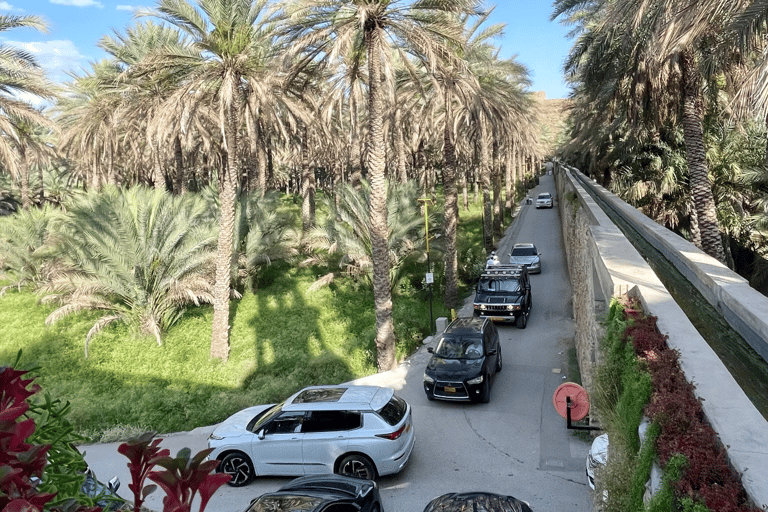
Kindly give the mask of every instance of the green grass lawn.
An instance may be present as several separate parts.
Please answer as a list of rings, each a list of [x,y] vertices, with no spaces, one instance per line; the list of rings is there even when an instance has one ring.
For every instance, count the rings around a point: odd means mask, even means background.
[[[228,363],[209,358],[212,306],[188,309],[183,318],[164,335],[162,347],[151,337],[142,337],[120,325],[110,326],[91,340],[88,359],[84,357],[84,340],[96,317],[93,313],[75,314],[47,327],[45,319],[54,306],[41,305],[37,296],[29,292],[10,292],[0,299],[0,365],[14,364],[19,350],[23,350],[20,368],[37,367],[38,382],[51,396],[72,402],[70,418],[77,431],[95,441],[122,439],[151,429],[161,433],[186,430],[216,423],[245,406],[280,401],[302,387],[315,384],[339,383],[376,372],[374,302],[370,288],[344,278],[311,293],[308,288],[324,271],[281,263],[270,266],[260,278],[258,290],[231,302],[231,351]],[[419,285],[426,268],[408,269],[413,277],[393,290],[395,330],[399,360],[411,353],[431,331],[428,295]],[[480,209],[462,213],[462,235],[459,245],[460,264],[471,266],[471,260],[483,259]],[[444,308],[441,285],[437,282],[433,299],[433,318],[451,314]],[[472,283],[462,285],[461,297],[468,295]],[[439,262],[433,269],[439,282]]]

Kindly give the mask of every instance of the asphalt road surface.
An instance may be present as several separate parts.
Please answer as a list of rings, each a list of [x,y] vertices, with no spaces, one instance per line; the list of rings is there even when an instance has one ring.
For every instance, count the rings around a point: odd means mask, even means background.
[[[504,263],[514,242],[533,242],[542,254],[542,273],[531,276],[533,307],[526,329],[499,325],[504,367],[493,382],[491,399],[489,404],[471,404],[428,401],[422,388],[422,375],[429,356],[425,346],[394,371],[368,377],[355,382],[393,387],[412,406],[416,435],[416,444],[409,463],[402,472],[379,480],[383,504],[387,512],[420,512],[432,498],[447,492],[486,491],[511,495],[528,502],[535,512],[586,512],[592,510],[592,496],[585,478],[585,460],[590,444],[577,438],[553,408],[552,396],[557,386],[568,380],[568,349],[573,343],[575,325],[572,319],[571,293],[557,208],[536,210],[534,205],[522,205],[516,220],[500,243],[498,253]],[[278,488],[290,478],[258,478],[243,488],[222,487],[213,497],[206,510],[220,512],[243,512],[253,497]],[[81,447],[88,462],[102,481],[118,475],[122,483],[119,494],[129,498],[127,460],[116,451],[119,442]],[[203,427],[190,432],[165,436],[161,444],[175,455],[180,448],[189,447],[195,452],[207,448],[206,439],[213,427]],[[547,174],[530,194],[534,199],[539,192],[555,193],[553,178]],[[158,491],[148,497],[146,506],[161,512],[163,492]],[[471,308],[464,307],[460,314],[471,314]]]

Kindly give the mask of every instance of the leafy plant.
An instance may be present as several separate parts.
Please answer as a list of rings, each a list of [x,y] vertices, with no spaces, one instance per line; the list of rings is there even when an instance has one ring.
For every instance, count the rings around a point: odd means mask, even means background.
[[[10,283],[5,286],[0,287],[0,298],[11,288],[21,289],[28,286],[33,288],[41,285],[49,278],[54,268],[52,260],[48,254],[49,223],[53,215],[53,210],[47,207],[39,208],[23,209],[12,215],[0,216],[0,280]]]
[[[95,310],[103,312],[88,332],[85,342],[86,358],[90,340],[110,323],[124,322],[142,334],[153,335],[161,345],[161,333],[179,319],[186,304],[212,302],[212,269],[216,237],[206,202],[194,195],[176,196],[140,187],[127,190],[109,188],[96,194],[91,194],[69,206],[66,213],[54,225],[58,233],[57,250],[68,263],[67,269],[44,287],[45,301],[61,305],[47,317],[46,324],[55,322],[63,317],[82,310]]]
[[[370,281],[372,269],[369,208],[371,187],[367,181],[363,181],[358,189],[347,183],[336,190],[336,198],[328,197],[326,203],[329,214],[325,223],[312,230],[305,242],[317,252],[304,264],[322,264],[329,267],[338,266],[349,275]],[[394,287],[403,276],[404,265],[410,258],[424,258],[425,237],[424,233],[425,221],[418,202],[419,192],[416,186],[411,182],[404,184],[391,183],[387,198],[388,239],[390,270],[390,281]],[[438,215],[431,209],[429,225],[439,225]],[[430,250],[435,250],[440,246],[431,243]]]

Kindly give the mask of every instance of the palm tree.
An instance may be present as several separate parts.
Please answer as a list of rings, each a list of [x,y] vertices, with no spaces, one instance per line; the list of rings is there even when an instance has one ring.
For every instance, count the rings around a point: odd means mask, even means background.
[[[52,323],[67,315],[83,310],[96,310],[104,313],[89,330],[85,342],[85,357],[92,337],[112,322],[124,322],[143,334],[152,335],[161,345],[161,333],[179,320],[185,304],[212,303],[215,229],[206,200],[198,196],[172,196],[164,192],[140,187],[124,190],[109,187],[98,193],[92,193],[67,207],[66,213],[53,221],[52,227],[57,234],[56,253],[65,261],[65,268],[41,289],[46,293],[45,301],[61,305],[46,318],[46,323]]]
[[[196,0],[197,8],[187,0],[159,0],[155,10],[139,12],[143,16],[155,16],[175,27],[187,36],[191,52],[180,55],[176,52],[161,49],[150,56],[137,69],[138,75],[164,69],[171,71],[180,79],[166,102],[166,108],[183,112],[192,121],[204,105],[214,106],[218,113],[218,122],[226,158],[218,172],[219,226],[211,349],[211,357],[227,361],[229,353],[229,305],[234,239],[235,213],[238,181],[241,175],[239,156],[239,133],[242,123],[247,93],[258,94],[265,78],[275,71],[268,68],[272,61],[263,58],[275,44],[270,33],[260,30],[262,15],[266,6],[266,0]]]
[[[444,41],[457,40],[460,35],[447,13],[476,13],[477,0],[451,0],[443,2],[409,5],[399,0],[374,0],[368,3],[349,0],[299,0],[283,5],[282,19],[286,20],[285,33],[299,54],[306,60],[327,59],[332,63],[337,55],[343,55],[354,62],[366,62],[368,70],[368,129],[366,170],[371,184],[370,213],[373,272],[373,290],[376,313],[376,342],[378,367],[380,371],[392,369],[396,365],[394,328],[392,320],[392,302],[388,252],[387,194],[384,128],[384,84],[385,64],[389,63],[396,47],[418,53],[429,67],[436,67],[439,54],[450,51]]]
[[[585,32],[575,47],[566,69],[576,73],[589,84],[580,91],[592,95],[592,110],[600,111],[604,121],[609,115],[608,124],[623,116],[616,116],[618,106],[633,126],[643,123],[667,122],[679,116],[683,125],[691,195],[695,208],[695,219],[700,229],[702,250],[724,263],[725,259],[705,153],[702,121],[704,105],[701,47],[708,40],[703,37],[672,46],[657,43],[673,38],[680,18],[687,9],[680,9],[687,3],[673,0],[617,0],[592,11],[596,21]],[[710,16],[706,30],[715,33],[720,31]],[[564,1],[558,3],[567,6],[574,3]],[[590,2],[577,2],[581,5]]]
[[[297,254],[298,234],[291,226],[291,220],[288,215],[280,212],[280,195],[273,192],[266,193],[256,190],[239,201],[236,215],[237,221],[235,230],[237,243],[236,254],[238,265],[238,279],[255,290],[255,279],[262,268],[278,260],[287,260]]]
[[[47,255],[49,247],[49,224],[52,217],[52,209],[45,206],[41,208],[34,208],[21,210],[13,215],[0,216],[0,280],[9,283],[0,288],[0,297],[12,288],[21,289],[25,287],[36,288],[46,281],[50,270],[52,269],[51,260]]]
[[[309,246],[318,252],[305,263],[321,263],[329,267],[336,265],[349,275],[363,279],[372,284],[373,266],[369,204],[372,191],[369,183],[364,179],[357,188],[352,184],[345,184],[337,189],[337,200],[326,196],[326,204],[329,214],[324,223],[312,230],[307,239]],[[423,215],[420,211],[418,200],[420,194],[417,186],[411,182],[403,184],[394,181],[389,184],[387,209],[390,229],[388,236],[388,256],[391,282],[396,285],[402,277],[405,263],[413,258],[422,256],[425,243]],[[438,212],[430,211],[430,223],[439,222]],[[336,276],[330,275],[320,280],[319,284],[326,284]]]
[[[36,151],[31,146],[40,149],[32,135],[38,127],[51,129],[55,126],[44,114],[29,103],[20,99],[20,95],[28,94],[48,101],[55,97],[54,88],[46,78],[32,54],[9,45],[0,43],[0,164],[14,176],[21,180],[22,206],[27,209],[31,205],[29,186],[29,168],[27,160],[27,150]],[[0,15],[0,33],[16,28],[25,27],[45,31],[47,26],[42,18],[35,16],[22,16]]]

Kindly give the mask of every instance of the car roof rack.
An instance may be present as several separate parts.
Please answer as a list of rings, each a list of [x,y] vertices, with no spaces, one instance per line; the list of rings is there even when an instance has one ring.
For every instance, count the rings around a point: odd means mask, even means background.
[[[481,277],[519,277],[524,272],[526,272],[525,266],[520,264],[502,264],[498,265],[491,265],[481,272]]]

